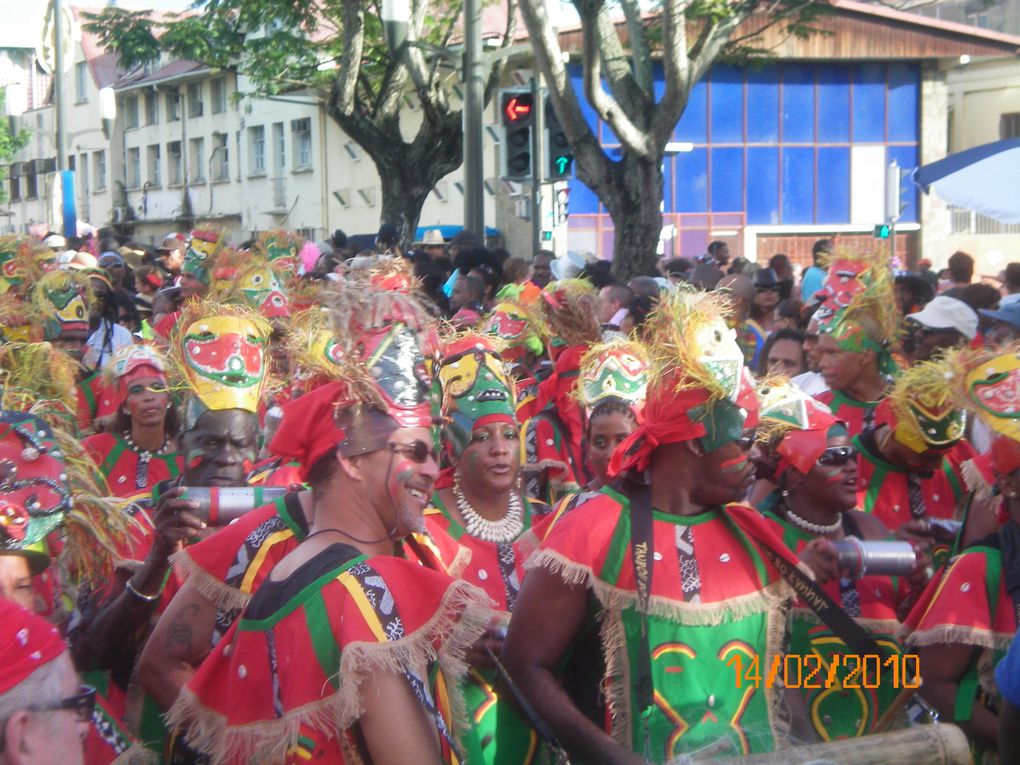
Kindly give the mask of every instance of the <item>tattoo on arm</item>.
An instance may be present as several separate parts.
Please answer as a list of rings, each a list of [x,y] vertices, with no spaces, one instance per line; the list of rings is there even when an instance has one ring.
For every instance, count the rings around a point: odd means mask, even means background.
[[[166,638],[167,645],[171,647],[178,646],[189,652],[193,649],[193,628],[187,620],[199,611],[198,604],[189,604],[179,612],[168,627]]]

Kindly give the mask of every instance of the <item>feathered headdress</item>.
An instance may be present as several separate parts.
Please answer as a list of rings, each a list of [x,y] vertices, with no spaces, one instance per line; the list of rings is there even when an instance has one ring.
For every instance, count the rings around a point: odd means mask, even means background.
[[[588,345],[596,343],[601,339],[601,329],[598,320],[598,293],[590,283],[583,279],[564,279],[549,283],[543,290],[541,302],[545,321],[551,334],[568,346],[577,345]]]
[[[893,374],[897,369],[892,357],[892,350],[898,338],[900,320],[894,293],[892,273],[884,260],[874,259],[868,271],[869,283],[862,289],[855,292],[844,307],[835,312],[829,320],[820,324],[818,332],[829,334],[843,350],[855,352],[874,351],[878,354],[880,371],[886,374]]]
[[[174,387],[187,391],[184,409],[185,430],[190,429],[204,411],[235,409],[256,413],[261,395],[269,380],[269,341],[271,330],[270,324],[247,305],[226,304],[206,299],[186,301],[171,338],[168,355],[169,368],[175,373]]]
[[[611,340],[591,347],[580,360],[580,372],[573,396],[589,413],[606,400],[621,401],[638,413],[644,405],[651,366],[651,359],[648,351],[642,343],[631,340]]]
[[[647,344],[652,365],[644,413],[645,420],[614,453],[610,463],[610,475],[617,475],[630,468],[644,469],[654,449],[660,445],[700,438],[704,447],[709,450],[740,437],[746,423],[756,419],[758,406],[753,388],[743,367],[743,355],[736,343],[735,331],[727,326],[724,317],[728,315],[729,302],[726,294],[679,289],[664,296],[646,321]]]
[[[915,364],[902,372],[889,392],[875,410],[875,423],[889,426],[898,441],[917,453],[933,450],[945,450],[955,445],[963,436],[966,422],[965,411],[960,405],[958,392],[960,370],[965,368],[970,351],[965,349],[958,352],[951,351],[932,360]]]
[[[792,384],[784,377],[770,377],[760,382],[757,387],[757,393],[760,404],[757,439],[766,451],[773,452],[779,457],[773,478],[777,479],[790,466],[806,474],[825,450],[831,429],[840,423],[827,407]],[[847,432],[843,427],[842,434]]]

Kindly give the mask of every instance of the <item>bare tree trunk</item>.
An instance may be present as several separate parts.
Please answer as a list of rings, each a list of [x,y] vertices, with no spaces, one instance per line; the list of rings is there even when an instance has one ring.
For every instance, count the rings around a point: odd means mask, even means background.
[[[614,227],[613,272],[616,277],[625,281],[636,275],[656,275],[657,247],[662,227],[662,204],[664,180],[661,159],[647,159],[628,153],[617,163],[603,161],[601,150],[598,154],[579,152],[576,163],[578,177],[596,193],[610,214]]]
[[[405,251],[414,241],[422,207],[437,182],[461,165],[463,152],[463,138],[460,113],[437,115],[437,119],[423,121],[414,139],[409,143],[405,141],[400,131],[398,117],[371,122],[357,113],[349,115],[331,109],[331,115],[341,128],[367,152],[373,161],[380,179],[381,195],[381,223],[392,223],[400,229],[400,248]]]

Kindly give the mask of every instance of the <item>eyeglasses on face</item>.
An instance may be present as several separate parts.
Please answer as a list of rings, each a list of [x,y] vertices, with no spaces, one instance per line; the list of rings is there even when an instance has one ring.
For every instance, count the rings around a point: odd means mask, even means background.
[[[735,440],[736,445],[743,451],[749,451],[755,443],[757,439],[757,429],[747,431],[740,437]]]
[[[830,447],[824,450],[817,460],[817,464],[825,466],[844,466],[853,459],[856,458],[857,450],[851,446],[839,446],[837,447]]]
[[[27,711],[38,712],[61,711],[72,711],[79,722],[87,722],[91,720],[96,701],[96,688],[82,684],[79,694],[48,704],[29,707]]]
[[[409,443],[390,442],[389,445],[391,452],[406,455],[413,461],[419,464],[424,464],[429,458],[438,463],[438,457],[432,446],[421,440],[416,440]]]

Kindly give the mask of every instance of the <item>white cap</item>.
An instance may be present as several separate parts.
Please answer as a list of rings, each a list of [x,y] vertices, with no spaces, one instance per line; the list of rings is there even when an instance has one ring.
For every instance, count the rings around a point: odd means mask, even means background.
[[[44,239],[43,244],[46,246],[56,250],[63,250],[66,246],[66,238],[58,234],[52,234]]]
[[[976,312],[965,303],[957,299],[943,295],[936,297],[919,311],[908,315],[908,318],[926,327],[934,329],[952,329],[957,331],[969,340],[973,340],[977,334],[978,324],[978,318]]]

